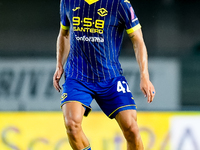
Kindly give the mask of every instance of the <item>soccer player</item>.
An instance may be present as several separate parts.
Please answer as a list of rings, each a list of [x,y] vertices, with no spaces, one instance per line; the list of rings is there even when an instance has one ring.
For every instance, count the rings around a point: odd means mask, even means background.
[[[118,59],[120,52],[124,29],[126,31],[132,41],[137,61],[139,65],[141,81],[140,83],[140,87],[142,91],[147,98],[147,102],[151,103],[155,95],[155,89],[149,78],[147,52],[142,33],[139,21],[129,1],[127,0],[61,0],[60,5],[61,26],[57,41],[57,61],[56,70],[53,79],[54,88],[60,92],[61,88],[59,84],[59,81],[64,71],[65,77],[65,82],[63,85],[63,92],[61,98],[61,105],[64,117],[65,125],[70,144],[73,150],[91,150],[89,142],[81,127],[82,120],[84,115],[87,116],[91,109],[90,105],[93,99],[95,99],[102,110],[110,119],[115,118],[121,129],[127,142],[127,150],[143,150],[143,144],[139,132],[137,121],[136,106],[127,82],[125,78],[122,74],[122,69]]]

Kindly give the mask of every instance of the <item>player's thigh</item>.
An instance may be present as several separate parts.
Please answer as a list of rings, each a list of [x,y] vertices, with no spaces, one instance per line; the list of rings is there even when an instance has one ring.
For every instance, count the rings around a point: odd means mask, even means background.
[[[68,128],[74,125],[81,125],[83,117],[85,110],[85,109],[82,105],[81,103],[74,101],[75,102],[70,102],[66,103],[62,106],[63,116],[64,116],[65,126]]]
[[[136,110],[123,110],[125,111],[120,111],[115,117],[115,118],[119,125],[122,130],[124,131],[128,130],[132,128],[136,128],[136,129],[138,128],[137,121],[137,114]]]

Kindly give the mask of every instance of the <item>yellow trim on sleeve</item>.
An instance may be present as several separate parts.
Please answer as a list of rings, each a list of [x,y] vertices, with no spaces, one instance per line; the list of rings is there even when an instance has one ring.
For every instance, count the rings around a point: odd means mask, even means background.
[[[61,22],[60,24],[62,29],[67,30],[69,30],[70,27],[68,26],[64,26]]]
[[[139,24],[131,28],[126,30],[127,34],[128,34],[132,33],[141,28],[141,25]]]

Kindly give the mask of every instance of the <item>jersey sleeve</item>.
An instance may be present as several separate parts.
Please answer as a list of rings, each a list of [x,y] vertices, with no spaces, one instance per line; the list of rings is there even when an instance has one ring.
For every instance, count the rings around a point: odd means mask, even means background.
[[[120,4],[119,5],[118,14],[119,12],[120,19],[125,25],[126,31],[128,34],[132,33],[137,30],[141,28],[141,26],[137,17],[132,6],[128,0],[122,0]]]
[[[69,30],[70,24],[70,22],[66,14],[66,5],[65,0],[61,0],[60,5],[60,18],[61,22],[60,25],[61,23],[61,28],[65,30]]]

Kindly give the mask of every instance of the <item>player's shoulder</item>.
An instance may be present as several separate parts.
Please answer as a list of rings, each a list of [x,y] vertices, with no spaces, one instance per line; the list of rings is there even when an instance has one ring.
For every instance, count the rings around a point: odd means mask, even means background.
[[[132,3],[128,0],[120,0],[120,3],[124,5],[130,4]]]
[[[121,10],[122,9],[129,8],[131,6],[131,2],[128,0],[121,0],[119,1],[120,5]]]

